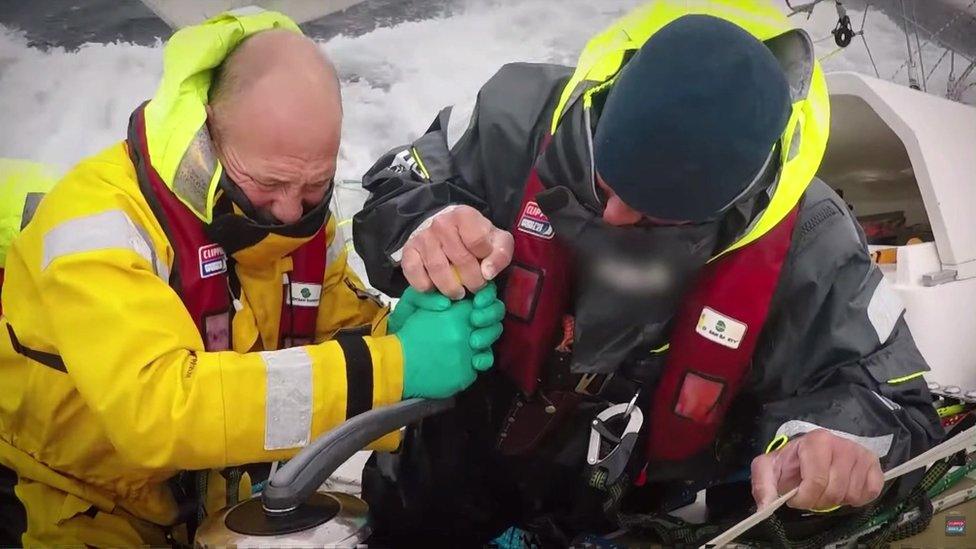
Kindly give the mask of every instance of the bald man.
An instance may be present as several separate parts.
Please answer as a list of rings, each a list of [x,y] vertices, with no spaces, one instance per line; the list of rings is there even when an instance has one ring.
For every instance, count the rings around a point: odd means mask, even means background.
[[[301,35],[285,30],[271,30],[246,39],[227,59],[220,71],[207,108],[209,128],[225,171],[253,203],[261,222],[295,223],[303,216],[303,207],[320,203],[333,178],[340,136],[341,106],[339,86],[331,63],[312,41]]]
[[[251,481],[241,466],[289,458],[316,437],[354,415],[410,397],[447,397],[469,386],[492,362],[490,347],[500,332],[503,307],[488,285],[473,299],[452,301],[441,295],[406,295],[393,313],[369,293],[347,265],[345,250],[328,210],[339,144],[342,110],[334,67],[291,21],[277,13],[249,10],[225,15],[176,33],[166,47],[163,79],[155,96],[131,114],[127,139],[80,163],[46,195],[7,254],[0,339],[0,481],[13,486],[19,511],[3,523],[8,535],[0,544],[120,546],[189,542],[201,516],[251,494]],[[397,437],[385,437],[375,447],[393,449]]]

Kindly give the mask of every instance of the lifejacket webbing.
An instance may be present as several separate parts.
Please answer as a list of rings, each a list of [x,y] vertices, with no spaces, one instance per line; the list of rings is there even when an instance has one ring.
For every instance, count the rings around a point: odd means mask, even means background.
[[[650,460],[672,461],[686,459],[701,451],[714,440],[725,414],[741,387],[749,370],[791,242],[798,210],[796,206],[781,222],[761,238],[706,265],[676,311],[670,334],[670,347],[663,372],[651,400],[650,427],[647,450]]]
[[[538,386],[543,366],[560,338],[562,317],[568,305],[572,283],[572,266],[570,251],[554,237],[552,226],[535,201],[535,195],[545,190],[535,167],[529,174],[518,215],[511,230],[515,242],[512,262],[508,269],[503,298],[507,312],[503,325],[503,336],[497,348],[499,368],[514,381],[520,390],[527,395],[533,394]],[[547,149],[552,137],[547,135],[540,148],[540,155]]]
[[[234,311],[231,302],[231,280],[228,274],[233,265],[222,249],[206,236],[203,224],[171,191],[153,168],[146,143],[144,105],[134,111],[130,119],[128,141],[130,156],[137,170],[140,188],[175,252],[169,284],[180,297],[198,328],[208,351],[228,350],[231,346],[232,338],[231,328]],[[279,326],[278,348],[314,342],[318,307],[321,302],[321,291],[326,265],[326,230],[324,225],[313,237],[290,254],[293,265],[288,284],[282,283],[282,308]],[[291,292],[295,284],[308,291],[316,289],[318,302],[293,300]]]
[[[15,352],[48,367],[62,372],[67,373],[66,367],[62,357],[56,354],[40,351],[23,346],[16,336],[12,327],[8,322],[7,327],[10,340],[13,348]]]
[[[676,312],[671,327],[669,352],[646,415],[650,415],[647,455],[650,460],[680,460],[698,453],[714,440],[718,427],[749,369],[755,347],[767,317],[772,297],[791,242],[798,206],[765,236],[706,265]],[[498,366],[526,396],[534,394],[543,378],[542,371],[558,342],[560,321],[572,306],[573,265],[569,249],[556,238],[548,218],[538,208],[534,197],[545,188],[535,167],[528,176],[520,208],[511,231],[516,243],[504,294],[507,315],[498,349]]]

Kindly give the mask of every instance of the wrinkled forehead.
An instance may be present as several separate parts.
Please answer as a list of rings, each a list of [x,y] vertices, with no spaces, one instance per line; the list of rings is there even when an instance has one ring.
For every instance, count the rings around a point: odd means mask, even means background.
[[[314,90],[298,89],[283,82],[270,81],[258,83],[238,98],[221,113],[221,126],[227,128],[224,137],[237,147],[247,149],[251,153],[277,154],[307,160],[334,158],[338,151],[341,130],[342,114],[337,95],[323,89]]]

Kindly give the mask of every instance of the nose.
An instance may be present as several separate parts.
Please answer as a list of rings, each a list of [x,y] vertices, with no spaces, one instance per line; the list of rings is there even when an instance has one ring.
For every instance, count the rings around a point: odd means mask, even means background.
[[[293,223],[299,220],[303,214],[303,202],[301,193],[293,190],[289,190],[276,197],[271,207],[271,213],[282,223]]]
[[[632,208],[624,202],[602,178],[600,174],[596,174],[595,183],[604,193],[606,205],[604,209],[602,217],[605,223],[616,226],[625,226],[637,224],[643,217],[642,213]]]
[[[277,201],[270,210],[276,219],[283,223],[293,223],[297,221],[301,218],[303,210],[300,201]]]
[[[627,226],[636,224],[643,218],[643,214],[629,206],[615,194],[608,197],[602,217],[607,224],[617,226]]]

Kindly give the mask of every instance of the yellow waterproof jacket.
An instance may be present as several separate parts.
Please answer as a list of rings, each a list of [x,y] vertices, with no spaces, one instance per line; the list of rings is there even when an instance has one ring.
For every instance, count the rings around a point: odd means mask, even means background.
[[[282,362],[307,361],[309,367],[297,370],[312,386],[311,438],[346,420],[346,365],[342,348],[330,339],[339,329],[369,325],[372,336],[363,337],[372,359],[374,408],[399,401],[402,390],[401,350],[395,336],[384,336],[386,309],[367,295],[347,264],[345,249],[327,266],[314,345],[272,353],[278,332],[282,297],[281,274],[290,269],[290,259],[271,257],[263,264],[238,264],[243,309],[233,317],[233,350],[205,353],[201,335],[182,302],[138,249],[144,233],[156,254],[172,268],[173,249],[142,196],[124,144],[119,144],[77,166],[47,195],[33,219],[9,251],[3,292],[4,314],[0,324],[0,462],[23,475],[55,486],[110,511],[115,503],[152,522],[165,523],[174,518],[175,509],[164,481],[180,470],[208,469],[288,458],[299,448],[266,451],[267,427],[274,425],[265,397],[272,368]],[[132,224],[127,244],[101,247],[99,225],[113,211]],[[6,331],[9,322],[22,346],[62,357],[66,371],[60,371],[16,353]],[[55,239],[72,234],[80,236],[76,250],[67,249]],[[329,239],[335,247],[334,222],[330,222]]]
[[[385,335],[387,308],[364,291],[363,285],[347,265],[347,255],[335,233],[335,219],[328,223],[329,260],[324,277],[314,345],[276,350],[282,303],[282,277],[293,267],[287,253],[293,249],[270,237],[241,255],[235,268],[241,283],[241,308],[233,318],[231,351],[207,352],[197,326],[166,279],[174,269],[174,250],[141,191],[124,141],[79,164],[52,189],[7,254],[0,326],[0,464],[15,470],[21,479],[46,485],[69,495],[65,509],[87,501],[100,511],[127,513],[156,524],[171,524],[177,517],[176,501],[165,482],[179,471],[210,469],[289,458],[304,444],[346,420],[347,360],[370,361],[373,408],[399,401],[402,391],[402,352],[397,338]],[[333,338],[340,329],[366,327],[362,340],[369,356],[347,357]],[[266,12],[257,19],[218,18],[218,30],[230,29],[235,39],[269,26]],[[392,448],[396,438],[381,439],[379,447]],[[46,364],[43,357],[61,360],[61,368]],[[295,442],[282,448],[281,440]]]

